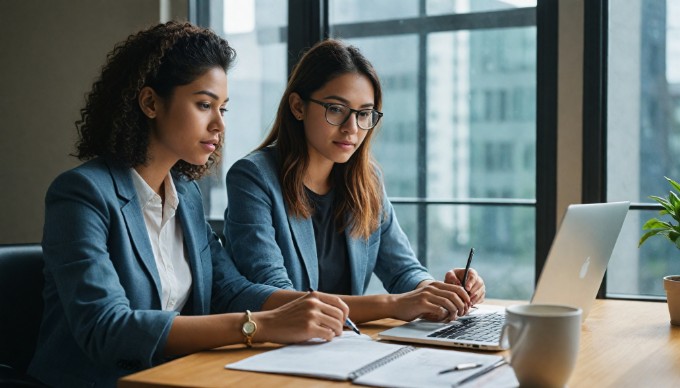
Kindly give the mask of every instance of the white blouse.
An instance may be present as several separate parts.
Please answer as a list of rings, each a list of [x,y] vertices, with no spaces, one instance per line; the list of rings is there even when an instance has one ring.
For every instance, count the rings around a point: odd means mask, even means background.
[[[172,311],[181,311],[189,297],[192,281],[191,271],[185,254],[182,228],[177,217],[175,217],[179,202],[174,184],[171,176],[169,173],[164,180],[165,204],[161,199],[135,170],[131,169],[134,184],[142,210],[147,230],[161,282],[162,293],[161,298],[161,306],[163,310]]]

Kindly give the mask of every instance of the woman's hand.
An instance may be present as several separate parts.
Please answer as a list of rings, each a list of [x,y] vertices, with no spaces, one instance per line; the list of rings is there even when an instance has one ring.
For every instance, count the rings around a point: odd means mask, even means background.
[[[342,333],[345,320],[349,313],[349,308],[339,297],[318,292],[311,292],[273,310],[253,313],[253,318],[259,328],[252,339],[257,342],[295,343],[305,341],[312,338],[320,338],[329,341]]]
[[[483,280],[474,269],[470,268],[468,274],[465,289],[469,295],[471,305],[475,305],[483,302],[485,298],[485,285]],[[463,268],[458,268],[448,271],[445,275],[444,282],[455,285],[461,286],[463,277],[465,272]]]
[[[402,294],[394,295],[394,310],[393,317],[401,320],[410,321],[417,318],[422,318],[434,321],[450,321],[467,314],[470,306],[470,299],[466,291],[460,286],[438,281],[422,282],[415,290]]]

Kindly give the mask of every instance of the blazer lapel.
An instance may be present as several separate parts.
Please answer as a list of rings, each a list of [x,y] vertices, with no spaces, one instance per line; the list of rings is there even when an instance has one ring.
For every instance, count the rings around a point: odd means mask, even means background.
[[[128,169],[108,163],[115,184],[118,196],[122,199],[121,204],[121,210],[134,248],[143,266],[152,278],[155,284],[159,303],[161,298],[161,283],[154,256],[150,243],[145,223],[137,195]]]
[[[296,217],[289,214],[288,217],[290,227],[300,255],[306,269],[310,288],[317,290],[318,286],[318,261],[316,247],[315,236],[312,222],[310,218],[305,219]]]
[[[352,295],[363,295],[365,278],[367,263],[367,240],[360,238],[356,239],[349,236],[349,230],[345,229],[345,233],[347,242],[348,256],[351,274],[351,291]]]
[[[209,305],[205,303],[209,299],[205,296],[203,272],[201,268],[200,257],[200,246],[196,242],[201,240],[196,235],[197,231],[195,227],[203,217],[203,208],[198,214],[194,203],[191,202],[186,195],[186,189],[180,180],[175,178],[173,174],[173,177],[179,201],[179,205],[177,211],[184,238],[184,248],[192,273],[192,298],[194,314],[201,315],[210,313],[210,309]]]

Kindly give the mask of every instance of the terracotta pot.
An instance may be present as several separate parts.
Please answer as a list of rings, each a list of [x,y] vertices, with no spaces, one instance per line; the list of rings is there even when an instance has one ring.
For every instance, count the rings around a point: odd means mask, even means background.
[[[664,280],[664,288],[666,292],[667,298],[667,302],[670,314],[671,324],[680,326],[680,275],[671,275],[663,278]]]

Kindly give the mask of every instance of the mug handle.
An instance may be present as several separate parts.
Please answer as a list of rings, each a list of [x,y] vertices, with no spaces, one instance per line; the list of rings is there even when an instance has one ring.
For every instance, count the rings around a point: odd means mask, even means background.
[[[511,350],[510,359],[509,363],[512,364],[512,360],[514,357],[519,355],[522,348],[522,344],[528,330],[528,324],[524,324],[520,325],[513,323],[506,322],[503,326],[501,332],[500,342],[501,346],[505,349],[510,349],[510,339],[511,335],[508,331],[513,330],[516,334],[517,330],[519,333],[515,338],[514,345],[515,343],[514,349]]]

